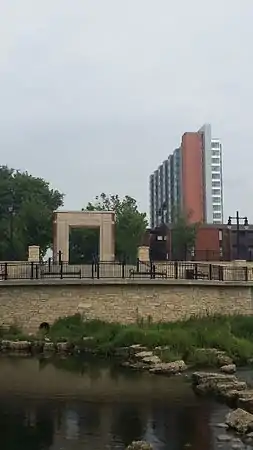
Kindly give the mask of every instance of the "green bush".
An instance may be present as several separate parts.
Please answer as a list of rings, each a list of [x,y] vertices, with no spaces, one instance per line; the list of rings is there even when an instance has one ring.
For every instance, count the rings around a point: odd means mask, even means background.
[[[145,320],[138,316],[137,324],[125,325],[117,323],[108,323],[97,320],[86,320],[78,314],[71,317],[61,318],[54,323],[49,333],[52,340],[62,339],[86,344],[83,338],[88,336],[93,337],[91,346],[104,353],[112,353],[116,348],[139,344],[151,349],[158,347],[165,347],[165,350],[161,350],[160,356],[163,361],[172,361],[176,359],[182,359],[200,366],[213,366],[217,364],[217,358],[210,352],[199,352],[198,349],[202,348],[206,349],[215,348],[225,352],[239,363],[244,363],[253,357],[253,317],[245,316],[217,316],[193,317],[187,320],[170,323],[153,323],[152,316]]]

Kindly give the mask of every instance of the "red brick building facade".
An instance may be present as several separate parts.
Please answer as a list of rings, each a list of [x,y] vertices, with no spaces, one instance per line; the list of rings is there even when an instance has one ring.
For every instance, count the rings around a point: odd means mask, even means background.
[[[229,230],[227,225],[200,224],[197,228],[194,248],[182,251],[180,255],[173,254],[172,248],[173,230],[172,226],[168,227],[164,225],[158,228],[148,231],[145,241],[150,249],[150,258],[153,260],[172,260],[179,259],[184,260],[207,261],[218,261],[220,260],[229,261],[237,258],[237,233],[236,229]],[[239,237],[240,259],[253,260],[253,225],[250,225],[247,231],[242,225],[239,231]]]

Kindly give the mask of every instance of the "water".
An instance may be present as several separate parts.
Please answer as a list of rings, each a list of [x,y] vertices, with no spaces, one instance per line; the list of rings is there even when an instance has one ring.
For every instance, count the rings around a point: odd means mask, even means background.
[[[231,442],[218,444],[217,437],[225,432],[218,428],[214,425],[223,421],[228,409],[224,406],[212,401],[195,397],[188,382],[180,377],[167,378],[123,370],[107,363],[88,361],[73,358],[63,359],[43,360],[1,356],[0,361],[0,450],[86,450],[123,449],[134,440],[144,439],[152,443],[155,450],[202,450],[231,449]]]

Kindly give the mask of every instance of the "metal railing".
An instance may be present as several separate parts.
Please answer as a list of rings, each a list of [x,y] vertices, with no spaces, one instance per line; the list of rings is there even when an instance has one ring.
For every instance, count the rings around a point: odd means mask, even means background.
[[[192,280],[240,281],[253,281],[253,266],[240,266],[236,267],[231,264],[223,264],[197,263],[193,261],[184,262],[172,261],[150,263],[137,260],[136,264],[131,265],[124,262],[96,262],[89,264],[69,264],[64,262],[56,263],[48,263],[18,262],[14,263],[6,262],[0,264],[0,281],[14,280],[59,279],[157,279]]]

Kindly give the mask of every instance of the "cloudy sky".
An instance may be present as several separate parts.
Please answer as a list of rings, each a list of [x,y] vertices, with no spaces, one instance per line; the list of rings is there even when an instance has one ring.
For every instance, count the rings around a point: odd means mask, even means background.
[[[252,196],[253,188],[253,26],[253,0],[247,0],[53,0],[5,0],[0,4],[0,130],[1,164],[7,164],[15,168],[24,169],[51,182],[53,186],[66,194],[65,207],[69,209],[79,209],[100,192],[127,194],[136,197],[142,210],[148,210],[148,175],[180,144],[182,132],[198,130],[205,121],[212,124],[213,136],[222,138],[224,151],[225,216],[234,213],[237,208],[253,220]]]

